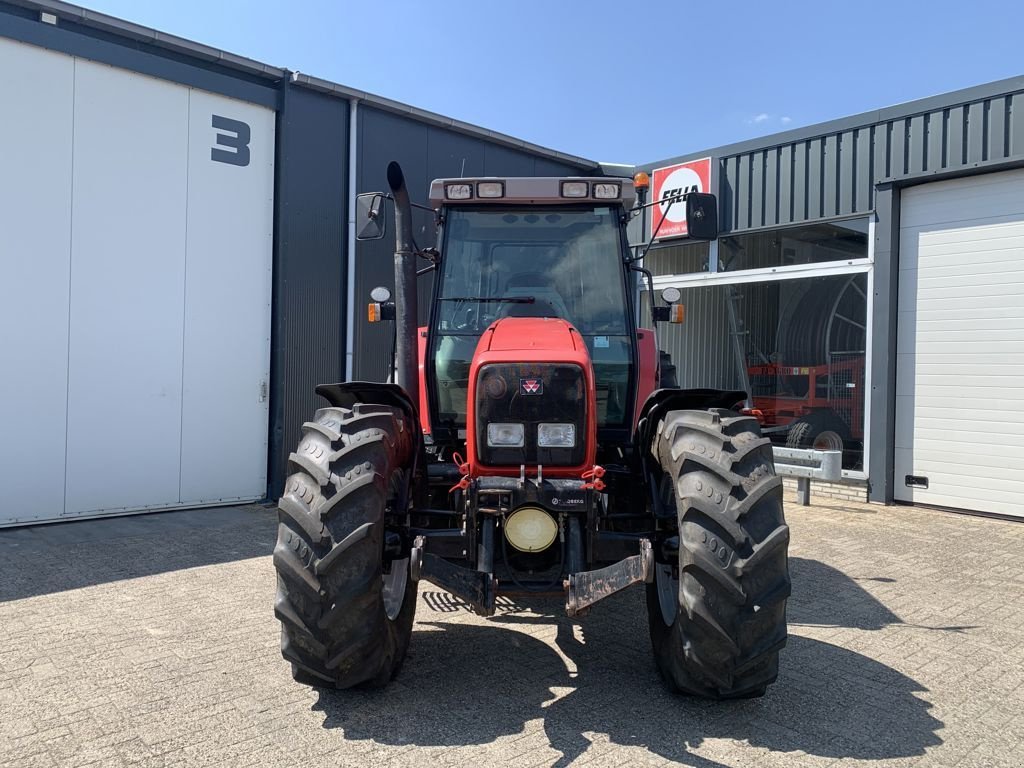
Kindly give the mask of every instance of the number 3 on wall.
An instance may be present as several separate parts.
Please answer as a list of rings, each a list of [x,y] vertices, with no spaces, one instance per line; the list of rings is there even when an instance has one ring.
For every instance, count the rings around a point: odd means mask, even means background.
[[[213,114],[212,119],[212,127],[217,129],[216,142],[220,147],[226,147],[230,149],[222,149],[217,147],[211,148],[211,160],[238,166],[248,166],[250,159],[249,143],[251,136],[250,126],[244,122]]]

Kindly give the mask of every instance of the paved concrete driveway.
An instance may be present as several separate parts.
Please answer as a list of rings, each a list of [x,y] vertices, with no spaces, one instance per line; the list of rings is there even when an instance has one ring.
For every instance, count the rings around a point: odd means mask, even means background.
[[[825,504],[807,509],[790,506],[794,592],[790,605],[791,637],[778,682],[763,699],[718,705],[666,695],[653,669],[640,590],[604,603],[583,621],[568,621],[555,601],[508,606],[492,619],[479,619],[424,583],[410,656],[399,679],[383,692],[320,692],[294,684],[278,654],[278,625],[272,614],[274,511],[260,507],[173,513],[0,532],[0,766],[355,765],[583,765],[794,766],[855,765],[1024,766],[1024,525],[920,510]]]

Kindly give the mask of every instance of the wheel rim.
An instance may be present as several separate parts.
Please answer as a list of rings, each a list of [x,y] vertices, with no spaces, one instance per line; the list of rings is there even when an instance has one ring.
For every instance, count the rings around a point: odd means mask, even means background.
[[[399,560],[393,560],[390,564],[390,571],[382,574],[383,587],[382,594],[386,615],[391,620],[395,620],[401,611],[404,601],[409,574],[409,557]]]
[[[844,447],[844,442],[841,436],[837,432],[830,430],[825,430],[817,435],[814,439],[812,447],[816,450],[825,451],[842,451]]]
[[[384,562],[384,569],[382,573],[382,597],[386,614],[389,620],[395,621],[403,608],[407,584],[409,579],[409,557]],[[404,470],[399,469],[391,473],[388,491],[387,511],[394,511],[395,507],[400,504],[404,494],[405,480],[406,475]]]
[[[673,577],[673,569],[671,565],[658,562],[655,567],[655,584],[662,618],[666,626],[672,626],[678,612],[678,579]]]

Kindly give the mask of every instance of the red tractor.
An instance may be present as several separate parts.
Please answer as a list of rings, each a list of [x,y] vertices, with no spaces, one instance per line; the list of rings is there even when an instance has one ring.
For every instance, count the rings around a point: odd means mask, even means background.
[[[570,616],[583,616],[596,602],[633,584],[644,583],[655,663],[671,689],[712,699],[760,696],[777,677],[779,652],[786,642],[785,606],[790,590],[781,480],[775,476],[771,446],[754,418],[740,413],[746,393],[659,387],[662,364],[653,331],[637,327],[636,303],[642,268],[626,240],[626,223],[641,210],[633,180],[621,178],[487,178],[435,180],[430,191],[440,248],[420,248],[413,242],[409,199],[400,167],[392,162],[386,175],[392,192],[360,195],[356,225],[362,240],[384,236],[386,199],[393,201],[396,236],[395,293],[375,288],[369,317],[394,321],[394,375],[389,383],[344,382],[316,388],[328,403],[305,425],[279,505],[276,614],[282,623],[282,652],[298,681],[321,687],[383,686],[397,674],[411,639],[418,580],[430,581],[485,617],[494,613],[497,596],[560,595]],[[685,204],[691,238],[714,238],[718,232],[715,196],[693,193],[655,205]],[[428,325],[417,328],[417,273],[436,272]],[[674,307],[654,307],[652,320],[667,320]]]
[[[753,411],[767,436],[782,435],[788,447],[832,451],[844,451],[844,467],[849,468],[859,462],[862,456],[865,364],[863,352],[843,354],[827,364],[807,366],[791,366],[772,363],[748,367],[748,375],[753,395]]]

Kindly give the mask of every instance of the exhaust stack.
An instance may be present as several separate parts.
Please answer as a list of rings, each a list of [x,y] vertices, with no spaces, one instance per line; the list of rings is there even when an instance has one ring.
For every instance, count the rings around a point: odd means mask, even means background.
[[[387,167],[387,178],[394,201],[395,221],[395,261],[396,357],[395,363],[396,381],[406,392],[415,406],[419,407],[419,389],[417,327],[418,311],[417,296],[416,258],[413,234],[412,210],[401,166],[392,160]]]

